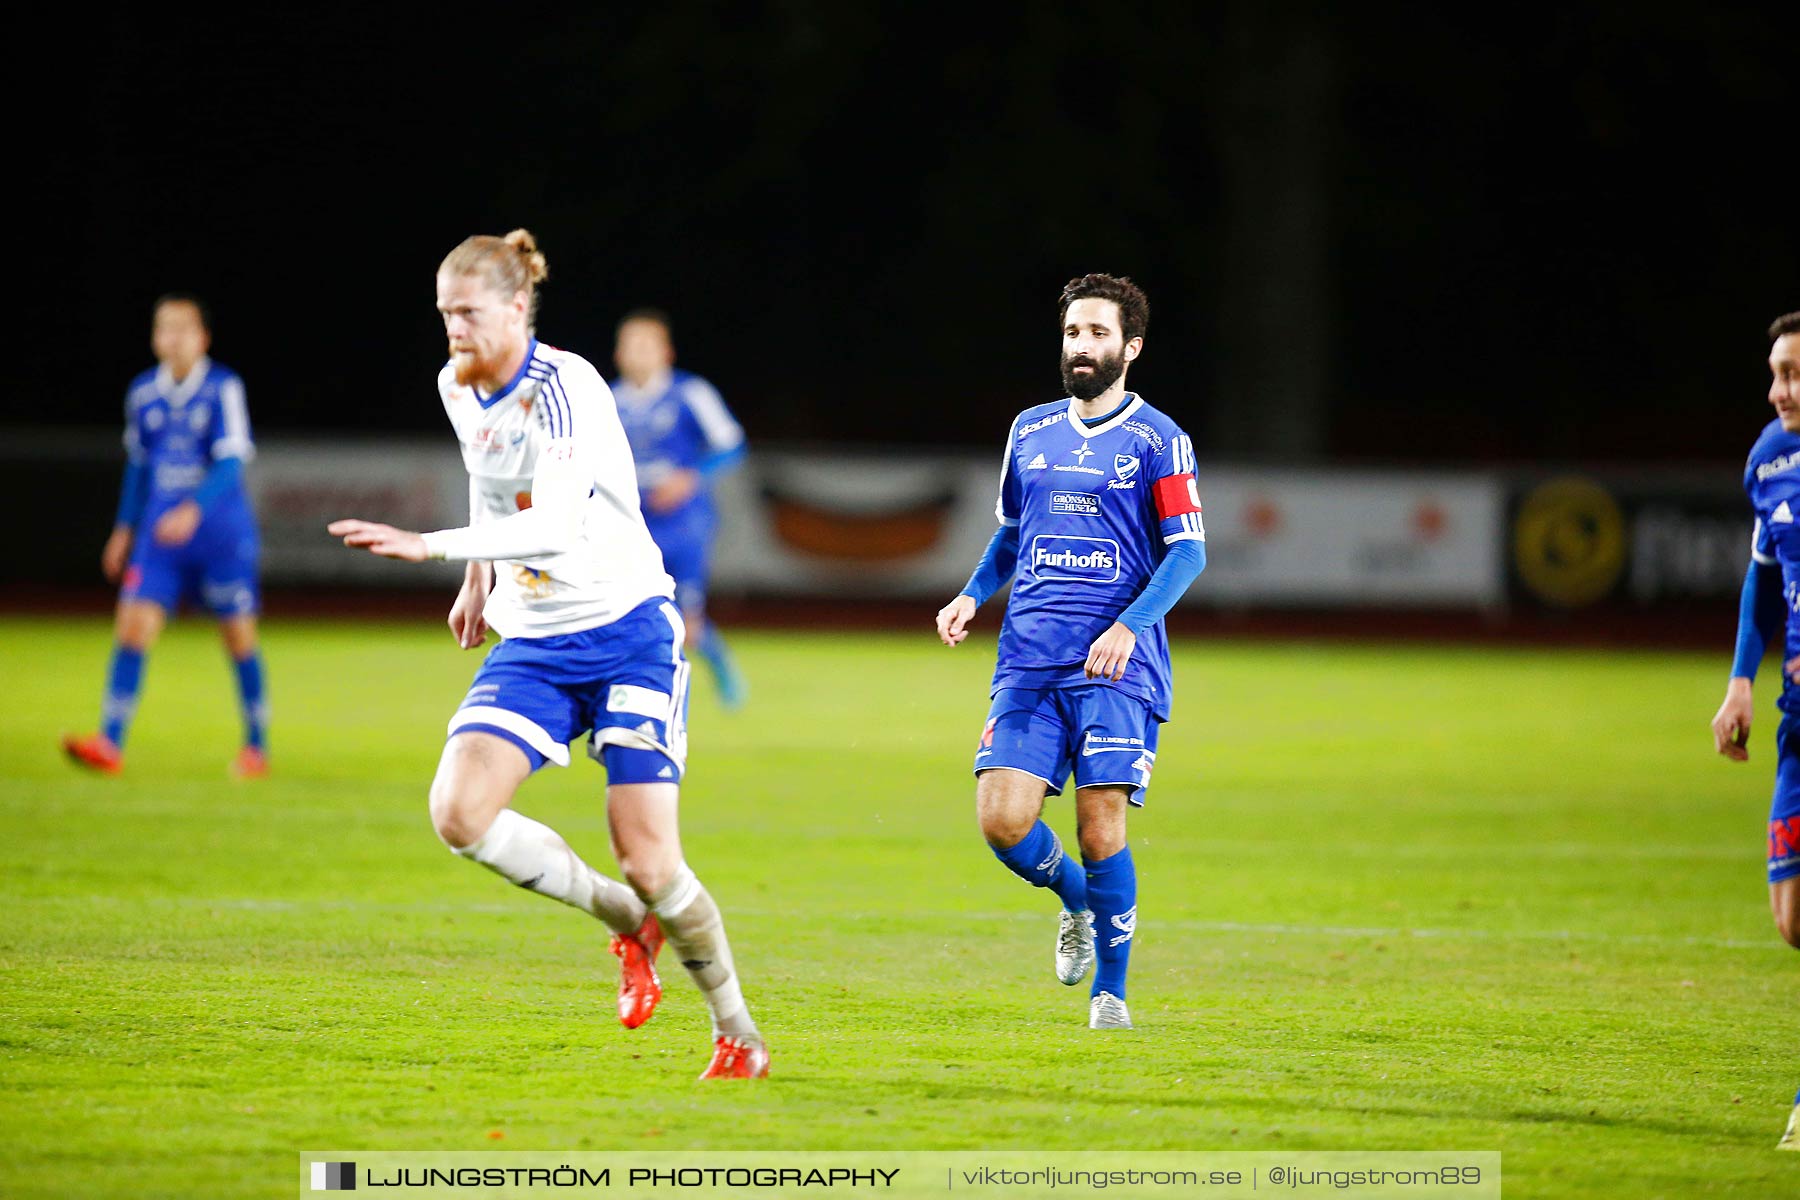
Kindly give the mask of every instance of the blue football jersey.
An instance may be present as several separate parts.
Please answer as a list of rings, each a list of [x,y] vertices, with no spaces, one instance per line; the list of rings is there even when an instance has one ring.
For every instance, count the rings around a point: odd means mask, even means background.
[[[1800,654],[1800,550],[1800,458],[1800,434],[1787,433],[1777,419],[1766,426],[1751,451],[1745,468],[1744,486],[1755,514],[1752,553],[1757,562],[1767,565],[1779,565],[1782,575],[1787,617],[1783,660]]]
[[[710,382],[690,372],[673,369],[666,378],[641,389],[622,378],[611,383],[619,414],[635,460],[640,492],[647,493],[676,469],[700,469],[709,458],[735,450],[744,443],[744,432]],[[710,489],[703,484],[687,507],[711,505]],[[657,514],[661,520],[673,520],[679,513]]]
[[[126,399],[125,447],[132,462],[144,466],[148,475],[148,496],[141,521],[150,522],[194,493],[215,461],[232,458],[248,461],[255,455],[243,384],[236,373],[203,357],[178,384],[165,366],[144,371],[131,382]],[[206,523],[210,526],[250,520],[249,500],[241,484],[209,508]]]
[[[1090,646],[1140,594],[1173,542],[1204,538],[1191,441],[1169,417],[1129,392],[1122,407],[1092,426],[1081,421],[1071,399],[1030,408],[1016,418],[1007,442],[997,512],[1000,522],[1019,528],[1019,558],[1001,632],[993,688],[1048,688],[1091,684],[1083,669]],[[1160,620],[1139,637],[1122,680],[1112,685],[1149,703],[1159,719],[1167,720],[1173,697],[1166,629]]]

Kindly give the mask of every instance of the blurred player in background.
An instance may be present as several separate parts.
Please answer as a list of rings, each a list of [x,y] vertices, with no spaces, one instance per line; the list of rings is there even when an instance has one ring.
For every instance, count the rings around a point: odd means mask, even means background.
[[[1001,629],[990,711],[975,758],[978,818],[984,836],[1001,862],[1033,885],[1052,889],[1062,901],[1054,973],[1066,985],[1076,985],[1099,958],[1090,997],[1089,1028],[1130,1029],[1125,979],[1136,920],[1136,874],[1127,838],[1127,807],[1143,805],[1156,756],[1159,727],[1169,716],[1173,682],[1163,618],[1205,566],[1204,539],[1191,442],[1172,419],[1125,390],[1125,372],[1142,351],[1149,304],[1130,279],[1093,274],[1070,281],[1061,295],[1063,400],[1027,409],[1015,419],[1006,444],[997,512],[1000,526],[965,590],[939,612],[936,627],[945,645],[960,644],[979,605],[1009,581],[1013,586]],[[1072,770],[1077,788],[1076,812],[1083,871],[1073,870],[1056,835],[1041,819],[1046,794],[1059,794]]]
[[[669,318],[659,310],[644,308],[628,313],[618,325],[614,358],[621,376],[612,384],[621,419],[635,459],[645,522],[675,583],[676,600],[688,627],[689,644],[709,663],[722,705],[737,709],[746,697],[746,685],[717,627],[707,619],[705,606],[709,556],[718,518],[710,489],[718,476],[742,460],[745,435],[714,387],[700,376],[676,368]]]
[[[267,774],[265,682],[257,635],[259,538],[242,471],[254,452],[243,383],[233,371],[209,360],[210,322],[206,307],[194,296],[172,293],[159,299],[153,309],[152,349],[159,365],[133,379],[126,398],[126,464],[114,528],[103,550],[102,569],[109,582],[122,583],[99,733],[63,738],[72,761],[109,774],[122,770],[122,752],[141,686],[145,656],[184,599],[201,603],[219,619],[225,647],[233,663],[245,728],[244,743],[231,768],[241,778]]]
[[[512,881],[598,917],[614,931],[612,951],[621,958],[620,1021],[631,1029],[649,1019],[662,993],[653,964],[666,936],[705,997],[712,1019],[715,1051],[702,1079],[766,1076],[770,1057],[742,997],[719,909],[683,859],[678,828],[678,784],[685,767],[688,666],[683,656],[684,629],[661,558],[640,517],[631,455],[608,387],[588,361],[535,339],[536,286],[548,273],[531,233],[521,229],[500,237],[471,236],[439,266],[435,287],[451,353],[437,384],[470,476],[470,525],[421,535],[352,518],[328,526],[347,545],[405,561],[448,558],[468,563],[448,624],[463,649],[481,645],[490,624],[505,640],[487,656],[453,719],[429,800],[434,827],[449,848]],[[569,740],[590,730],[589,755],[605,763],[611,846],[629,887],[593,871],[555,831],[509,808],[519,786],[546,762],[567,766]]]
[[[1772,383],[1767,397],[1776,414],[1751,449],[1743,481],[1755,514],[1751,558],[1741,598],[1736,651],[1725,698],[1711,724],[1717,751],[1735,761],[1745,761],[1754,712],[1752,684],[1768,645],[1779,643],[1784,661],[1774,794],[1768,823],[1767,866],[1771,907],[1777,931],[1792,946],[1800,950],[1800,523],[1800,322],[1800,311],[1779,317],[1769,328]],[[1779,1149],[1800,1151],[1800,1097],[1799,1093]]]

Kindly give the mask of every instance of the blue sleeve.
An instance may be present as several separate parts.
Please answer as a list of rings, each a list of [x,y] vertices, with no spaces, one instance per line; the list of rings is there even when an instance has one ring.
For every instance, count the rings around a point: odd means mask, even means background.
[[[216,459],[192,497],[204,511],[209,511],[218,500],[242,481],[242,460],[234,457]]]
[[[1747,571],[1741,595],[1736,647],[1731,676],[1753,680],[1769,644],[1781,634],[1785,617],[1781,570],[1778,565],[1752,560]]]
[[[978,606],[983,603],[1012,578],[1017,564],[1020,537],[1017,525],[1001,525],[997,529],[975,571],[961,593],[974,598]]]
[[[1137,636],[1164,617],[1205,568],[1205,543],[1194,538],[1174,542],[1141,593],[1118,619]]]
[[[745,455],[745,446],[740,443],[727,449],[715,451],[703,455],[696,465],[696,469],[703,478],[709,481],[735,466]]]
[[[117,512],[115,518],[115,525],[135,528],[143,515],[148,496],[148,470],[143,464],[128,460],[124,469]]]

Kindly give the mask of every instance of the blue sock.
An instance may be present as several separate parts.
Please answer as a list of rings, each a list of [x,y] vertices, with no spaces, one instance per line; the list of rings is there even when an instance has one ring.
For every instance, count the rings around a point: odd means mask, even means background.
[[[1097,965],[1092,991],[1096,995],[1104,990],[1124,1000],[1126,974],[1136,918],[1137,884],[1131,850],[1127,846],[1106,859],[1085,863],[1089,902],[1094,912]]]
[[[245,744],[256,749],[264,749],[267,717],[262,661],[259,653],[253,651],[247,658],[234,660],[241,710],[245,726]]]
[[[1034,886],[1050,888],[1059,896],[1065,908],[1078,913],[1089,905],[1087,881],[1066,858],[1057,835],[1040,819],[1023,840],[1008,849],[992,848],[996,857],[1016,874]]]
[[[698,641],[698,648],[712,670],[721,701],[728,708],[738,707],[746,700],[747,687],[724,640],[716,625],[709,621],[705,625]]]
[[[109,668],[101,718],[101,733],[116,746],[123,747],[126,732],[135,710],[141,685],[144,652],[115,644]]]

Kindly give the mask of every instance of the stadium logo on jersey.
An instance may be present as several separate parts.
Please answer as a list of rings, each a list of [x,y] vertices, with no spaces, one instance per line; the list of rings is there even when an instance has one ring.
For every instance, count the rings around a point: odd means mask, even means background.
[[[1038,453],[1027,465],[1026,470],[1043,470],[1047,468],[1047,463],[1044,454]]]
[[[1076,536],[1038,535],[1032,539],[1032,568],[1039,579],[1100,583],[1116,582],[1120,576],[1119,546],[1116,540]]]
[[[1090,516],[1098,516],[1100,512],[1099,497],[1093,493],[1056,491],[1051,494],[1050,510],[1052,514]]]
[[[1130,455],[1119,454],[1114,457],[1114,468],[1119,480],[1123,481],[1131,479],[1138,471],[1140,464],[1138,457]]]
[[[1775,475],[1784,473],[1800,465],[1800,452],[1781,456],[1758,466],[1755,471],[1756,478],[1760,481],[1765,480]]]
[[[1019,431],[1018,436],[1020,440],[1029,435],[1064,420],[1067,415],[1066,410],[1057,412],[1023,427]]]
[[[1770,519],[1771,523],[1794,523],[1794,518],[1788,502],[1784,500],[1772,513]]]
[[[1111,925],[1122,932],[1112,937],[1108,943],[1109,947],[1116,947],[1132,940],[1135,933],[1136,905],[1124,913],[1111,916]]]

